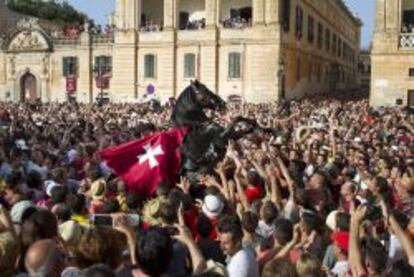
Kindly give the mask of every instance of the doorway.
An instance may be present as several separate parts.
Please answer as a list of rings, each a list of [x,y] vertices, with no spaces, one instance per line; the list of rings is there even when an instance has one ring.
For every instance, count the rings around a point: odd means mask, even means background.
[[[28,72],[29,73],[24,74],[21,79],[21,84],[20,101],[23,102],[29,101],[31,102],[35,101],[38,97],[37,86],[37,82],[36,77],[32,74]]]
[[[409,90],[408,93],[407,106],[412,107],[414,107],[414,90]]]

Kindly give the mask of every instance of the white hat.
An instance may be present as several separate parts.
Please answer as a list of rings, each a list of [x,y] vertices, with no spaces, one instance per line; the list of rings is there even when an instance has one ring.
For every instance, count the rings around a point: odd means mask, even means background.
[[[60,186],[60,185],[52,180],[46,180],[44,183],[44,188],[46,192],[47,196],[51,197],[51,193],[53,188],[59,186]]]
[[[202,211],[209,217],[217,217],[222,211],[224,207],[224,204],[217,196],[213,195],[206,195],[204,199],[204,203],[202,207]]]
[[[336,229],[336,217],[338,213],[338,211],[337,210],[333,210],[335,211],[330,212],[326,219],[326,225],[333,231],[337,230]]]
[[[29,149],[27,145],[25,140],[21,139],[17,140],[15,142],[16,147],[22,150],[26,150]]]
[[[361,141],[363,140],[359,137],[355,137],[354,140],[354,142],[359,143],[363,142]]]
[[[74,149],[72,149],[67,152],[67,157],[68,163],[72,163],[75,159],[75,158],[77,155],[77,151]]]
[[[13,223],[18,223],[16,224],[22,223],[22,217],[25,211],[30,208],[36,208],[35,204],[31,201],[25,200],[15,203],[10,211],[10,215]]]
[[[77,222],[70,220],[58,226],[60,237],[66,242],[72,244],[76,244],[80,242],[81,238],[82,235],[84,231],[84,227],[77,223]]]

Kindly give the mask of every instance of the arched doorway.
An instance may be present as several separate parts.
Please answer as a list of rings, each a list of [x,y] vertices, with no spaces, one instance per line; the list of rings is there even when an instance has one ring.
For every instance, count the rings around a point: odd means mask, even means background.
[[[35,101],[38,97],[37,86],[37,82],[36,77],[32,74],[28,72],[29,73],[24,74],[21,79],[21,85],[20,100],[21,102],[30,101]]]

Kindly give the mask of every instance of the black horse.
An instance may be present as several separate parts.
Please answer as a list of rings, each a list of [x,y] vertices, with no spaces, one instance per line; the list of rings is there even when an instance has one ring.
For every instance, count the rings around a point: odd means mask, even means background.
[[[211,173],[218,162],[224,159],[226,153],[227,145],[229,140],[236,140],[256,130],[258,126],[254,120],[238,117],[226,128],[216,123],[213,118],[208,118],[204,111],[204,109],[222,112],[226,110],[226,103],[217,95],[212,92],[204,85],[197,81],[190,84],[181,94],[178,98],[172,114],[171,120],[176,127],[188,127],[190,130],[185,139],[181,150],[184,158],[182,167],[183,173],[188,175],[192,173]]]

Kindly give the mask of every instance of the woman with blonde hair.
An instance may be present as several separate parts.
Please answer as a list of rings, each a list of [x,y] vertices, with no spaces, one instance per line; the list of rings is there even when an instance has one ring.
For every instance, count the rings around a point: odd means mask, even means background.
[[[299,277],[326,277],[327,275],[325,271],[323,269],[321,262],[316,258],[308,253],[304,253],[300,258],[296,264],[296,269],[298,276]]]

